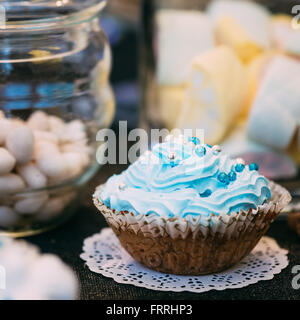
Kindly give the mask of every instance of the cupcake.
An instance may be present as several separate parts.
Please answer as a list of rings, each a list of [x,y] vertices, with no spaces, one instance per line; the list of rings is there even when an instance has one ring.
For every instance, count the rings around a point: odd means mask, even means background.
[[[165,142],[154,146],[152,150],[145,153],[125,171],[119,175],[112,176],[105,184],[98,187],[93,197],[95,205],[99,209],[127,252],[138,262],[156,271],[184,275],[197,275],[219,272],[236,264],[252,250],[280,212],[292,200],[288,191],[259,174],[257,165],[253,163],[246,165],[242,159],[233,159],[223,154],[220,147],[202,144],[198,138],[192,137],[187,138],[168,136]]]

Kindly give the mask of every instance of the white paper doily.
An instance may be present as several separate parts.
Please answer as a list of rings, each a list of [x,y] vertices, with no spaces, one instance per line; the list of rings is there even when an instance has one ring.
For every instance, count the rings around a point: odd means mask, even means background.
[[[220,273],[210,275],[198,276],[180,276],[152,271],[138,263],[123,249],[119,241],[110,228],[104,228],[100,233],[88,238],[84,240],[83,252],[80,256],[86,263],[90,270],[92,271],[114,279],[117,283],[129,284],[154,290],[179,292],[183,291],[187,291],[199,293],[211,290],[221,290],[239,288],[255,283],[262,280],[270,280],[283,269],[288,265],[287,250],[280,248],[274,239],[267,237],[263,237],[253,251],[237,265],[232,268]]]

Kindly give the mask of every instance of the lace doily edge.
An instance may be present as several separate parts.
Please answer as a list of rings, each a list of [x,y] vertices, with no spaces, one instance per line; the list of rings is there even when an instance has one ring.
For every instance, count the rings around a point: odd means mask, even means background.
[[[272,272],[273,273],[268,274],[263,278],[253,278],[246,283],[237,284],[231,287],[226,287],[222,286],[218,287],[206,288],[194,290],[185,288],[160,288],[152,287],[144,283],[140,283],[128,280],[129,281],[125,281],[116,276],[109,273],[104,270],[99,271],[97,264],[91,259],[88,253],[88,250],[98,238],[102,237],[102,232],[107,232],[111,229],[105,228],[99,233],[97,233],[89,237],[84,240],[83,250],[84,252],[80,254],[80,257],[86,264],[91,271],[101,275],[112,279],[120,284],[130,285],[156,291],[173,292],[186,292],[199,293],[208,292],[214,290],[219,291],[223,291],[229,289],[236,289],[241,288],[257,283],[257,282],[271,280],[284,269],[288,266],[289,262],[288,256],[288,250],[279,247],[285,259],[286,260],[279,265],[281,266],[276,266]],[[235,268],[235,266],[223,272],[221,272],[218,274],[226,273]],[[267,238],[273,240],[278,246],[277,241],[270,237],[265,236],[262,238]],[[144,266],[140,266],[144,268]]]

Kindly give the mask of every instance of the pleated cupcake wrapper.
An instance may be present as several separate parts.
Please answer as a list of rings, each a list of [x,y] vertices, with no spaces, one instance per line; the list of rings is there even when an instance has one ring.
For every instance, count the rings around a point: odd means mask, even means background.
[[[191,233],[193,238],[196,238],[199,233],[204,237],[217,235],[227,239],[239,237],[240,233],[250,233],[254,228],[257,230],[263,230],[268,222],[268,224],[274,220],[287,204],[291,201],[291,197],[289,193],[286,189],[275,183],[270,181],[269,186],[271,190],[272,198],[266,203],[257,207],[257,209],[251,209],[247,212],[243,211],[229,214],[225,213],[217,216],[213,214],[209,216],[204,216],[181,218],[182,217],[166,218],[160,217],[154,214],[146,214],[140,213],[137,215],[127,211],[118,212],[107,207],[100,201],[99,194],[102,186],[98,187],[94,195],[94,202],[96,206],[103,215],[109,224],[118,230],[129,231],[136,233],[143,233],[145,237],[161,237],[168,236],[175,240],[179,238],[186,239]]]

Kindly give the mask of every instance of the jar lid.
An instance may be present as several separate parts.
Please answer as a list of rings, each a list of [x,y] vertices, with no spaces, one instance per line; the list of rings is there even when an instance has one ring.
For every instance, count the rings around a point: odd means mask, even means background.
[[[75,23],[87,20],[96,15],[106,4],[106,0],[26,0],[6,0],[0,2],[0,30],[19,29],[23,28],[26,29],[32,29],[48,27],[52,27],[59,22],[65,24]]]

